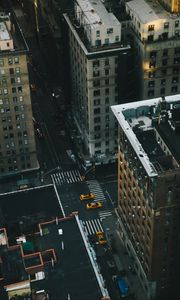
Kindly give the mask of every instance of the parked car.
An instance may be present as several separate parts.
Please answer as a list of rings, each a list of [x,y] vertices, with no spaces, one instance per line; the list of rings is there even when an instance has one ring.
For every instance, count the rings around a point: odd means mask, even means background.
[[[94,199],[95,197],[93,193],[89,193],[87,194],[81,194],[80,197],[80,201]]]
[[[90,202],[92,203],[88,203],[86,206],[87,209],[93,209],[102,208],[103,204],[102,206],[102,202]]]

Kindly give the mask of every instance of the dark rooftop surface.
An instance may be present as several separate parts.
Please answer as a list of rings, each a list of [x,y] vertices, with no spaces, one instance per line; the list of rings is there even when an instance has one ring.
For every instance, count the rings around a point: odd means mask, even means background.
[[[50,185],[39,188],[28,189],[23,191],[19,191],[12,193],[8,193],[0,196],[0,227],[6,227],[9,235],[11,231],[11,233],[17,235],[20,233],[15,230],[15,224],[20,223],[21,228],[19,228],[27,233],[29,227],[31,227],[33,223],[36,223],[51,217],[62,216],[62,214],[55,191],[53,185]]]
[[[99,300],[102,296],[91,264],[75,217],[68,220],[59,221],[59,225],[53,224],[48,224],[42,227],[45,229],[46,234],[38,238],[39,248],[48,247],[54,248],[57,259],[57,261],[54,266],[50,265],[46,266],[46,279],[32,283],[32,288],[38,290],[45,289],[49,294],[50,299],[57,300],[65,300],[69,299],[78,300]],[[58,234],[60,229],[62,234]]]

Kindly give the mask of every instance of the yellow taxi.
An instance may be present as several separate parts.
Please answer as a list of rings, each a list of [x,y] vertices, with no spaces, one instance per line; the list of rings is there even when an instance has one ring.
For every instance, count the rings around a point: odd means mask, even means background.
[[[88,193],[90,194],[84,194],[80,195],[80,199],[81,201],[86,200],[94,199],[95,197],[93,193]]]
[[[98,240],[98,242],[101,246],[102,245],[106,244],[106,239],[105,241],[104,233],[100,231],[98,231],[97,233],[96,231],[96,236]]]
[[[101,208],[103,206],[102,203],[103,202],[90,202],[92,203],[88,203],[86,206],[87,209],[94,209]]]

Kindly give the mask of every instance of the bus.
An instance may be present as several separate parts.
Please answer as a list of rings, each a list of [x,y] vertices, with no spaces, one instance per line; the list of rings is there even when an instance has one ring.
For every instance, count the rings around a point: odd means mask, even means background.
[[[123,278],[119,278],[118,280],[117,278],[117,284],[120,294],[121,298],[123,298],[127,297],[129,288],[128,287],[127,283],[126,282]]]

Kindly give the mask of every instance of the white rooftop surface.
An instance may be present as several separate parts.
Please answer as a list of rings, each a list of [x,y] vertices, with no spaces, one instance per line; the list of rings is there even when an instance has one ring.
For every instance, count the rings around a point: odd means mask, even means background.
[[[8,31],[4,22],[0,22],[0,39],[1,41],[5,40],[9,40],[10,38],[10,36]]]
[[[151,163],[146,153],[143,149],[139,141],[136,136],[131,127],[133,123],[130,123],[129,120],[131,116],[126,121],[123,113],[127,110],[134,110],[140,107],[146,107],[157,106],[162,99],[160,98],[153,98],[155,99],[146,100],[124,104],[117,105],[115,106],[111,106],[111,108],[118,121],[118,122],[123,130],[132,146],[140,160],[146,171],[148,175],[148,176],[152,177],[157,176],[157,173],[155,169]],[[165,98],[167,102],[171,103],[175,102],[180,101],[180,94],[176,95],[170,96],[168,96]],[[137,118],[137,122],[140,120],[147,122],[146,130],[150,125],[150,124],[146,119],[144,116]]]
[[[119,22],[113,14],[108,12],[105,7],[101,0],[77,0],[78,5],[79,5],[86,16],[87,19],[91,25],[94,24],[99,24],[99,22],[102,22],[104,24],[112,26],[116,26],[120,24]]]
[[[166,12],[159,3],[150,1],[140,0],[133,0],[131,1],[126,3],[126,6],[130,8],[132,12],[133,12],[137,15],[143,24],[151,23],[152,22],[161,19],[166,19],[170,17],[169,13]]]

